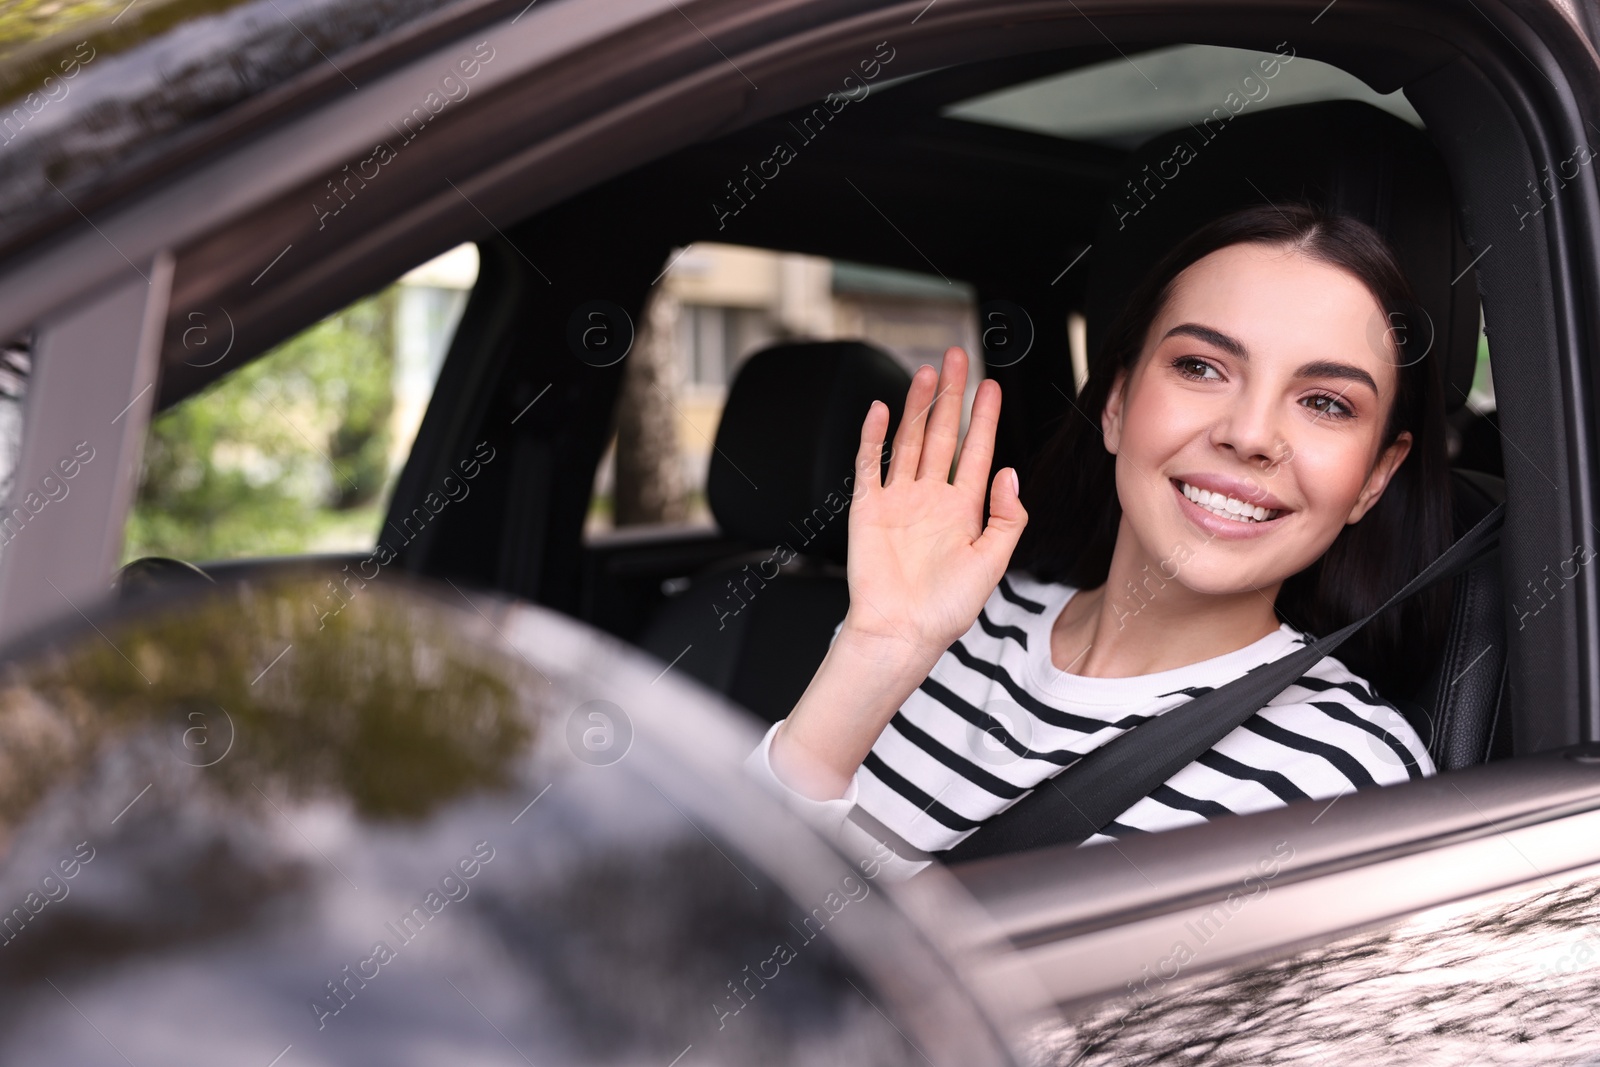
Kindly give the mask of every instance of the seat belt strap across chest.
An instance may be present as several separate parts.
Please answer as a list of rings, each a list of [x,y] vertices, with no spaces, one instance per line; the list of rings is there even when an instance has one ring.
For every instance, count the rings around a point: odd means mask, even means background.
[[[1427,587],[1466,571],[1496,549],[1505,509],[1501,503],[1375,611],[1323,638],[1314,638],[1300,648],[1136,726],[1046,780],[1008,809],[993,817],[957,845],[936,855],[948,863],[1051,845],[1079,843],[1094,834],[1191,763],[1270,702],[1375,617]]]

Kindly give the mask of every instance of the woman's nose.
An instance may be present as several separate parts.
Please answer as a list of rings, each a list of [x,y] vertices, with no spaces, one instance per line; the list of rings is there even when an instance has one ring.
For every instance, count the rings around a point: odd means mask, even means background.
[[[1233,452],[1239,459],[1257,466],[1268,466],[1279,462],[1288,451],[1275,405],[1266,398],[1254,398],[1242,394],[1231,407],[1220,415],[1213,432],[1213,444]]]

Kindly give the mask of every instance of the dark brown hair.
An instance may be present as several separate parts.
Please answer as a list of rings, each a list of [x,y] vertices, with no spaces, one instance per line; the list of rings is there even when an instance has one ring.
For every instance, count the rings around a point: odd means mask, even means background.
[[[1327,214],[1308,204],[1248,207],[1204,225],[1168,253],[1141,282],[1109,330],[1079,398],[1028,472],[1021,495],[1031,517],[1014,560],[1039,578],[1090,590],[1106,582],[1122,510],[1115,486],[1115,458],[1105,449],[1099,420],[1118,372],[1131,374],[1141,355],[1148,331],[1169,298],[1178,274],[1212,252],[1240,243],[1285,246],[1350,273],[1367,287],[1396,328],[1390,334],[1398,352],[1398,387],[1382,440],[1385,448],[1404,430],[1412,433],[1412,447],[1378,501],[1359,522],[1346,526],[1320,559],[1285,581],[1274,604],[1279,618],[1300,630],[1323,636],[1371,612],[1449,545],[1452,532],[1440,354],[1431,354],[1432,331],[1392,250],[1375,230],[1354,218]],[[1339,649],[1338,657],[1390,697],[1410,697],[1441,644],[1449,603],[1443,582],[1373,620]]]

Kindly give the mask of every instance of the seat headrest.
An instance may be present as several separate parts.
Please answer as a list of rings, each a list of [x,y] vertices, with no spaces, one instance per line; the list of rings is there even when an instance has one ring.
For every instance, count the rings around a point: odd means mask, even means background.
[[[788,544],[795,552],[843,562],[846,548],[848,510],[861,425],[873,400],[883,400],[891,411],[891,440],[910,384],[910,376],[892,356],[877,347],[857,341],[783,343],[755,353],[741,366],[730,390],[716,436],[707,482],[708,505],[724,533],[760,545]]]
[[[1101,350],[1108,328],[1143,275],[1180,240],[1212,219],[1263,201],[1302,200],[1370,224],[1389,241],[1435,329],[1431,355],[1442,359],[1446,407],[1454,411],[1464,403],[1477,361],[1478,293],[1471,279],[1461,278],[1473,260],[1455,225],[1455,203],[1445,166],[1426,135],[1401,119],[1363,102],[1335,101],[1284,107],[1236,116],[1219,107],[1212,118],[1156,136],[1134,152],[1120,174],[1090,253],[1091,274],[1087,284],[1087,341],[1091,358]]]

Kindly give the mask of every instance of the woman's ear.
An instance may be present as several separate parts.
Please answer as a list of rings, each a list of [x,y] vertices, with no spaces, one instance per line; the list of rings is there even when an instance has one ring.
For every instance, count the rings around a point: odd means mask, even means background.
[[[1108,453],[1116,456],[1119,447],[1124,403],[1124,393],[1127,376],[1126,371],[1118,370],[1115,376],[1104,408],[1101,414],[1103,440]]]
[[[1347,524],[1356,523],[1377,503],[1393,475],[1408,455],[1413,439],[1409,430],[1399,434],[1396,439],[1380,456],[1347,519]]]

